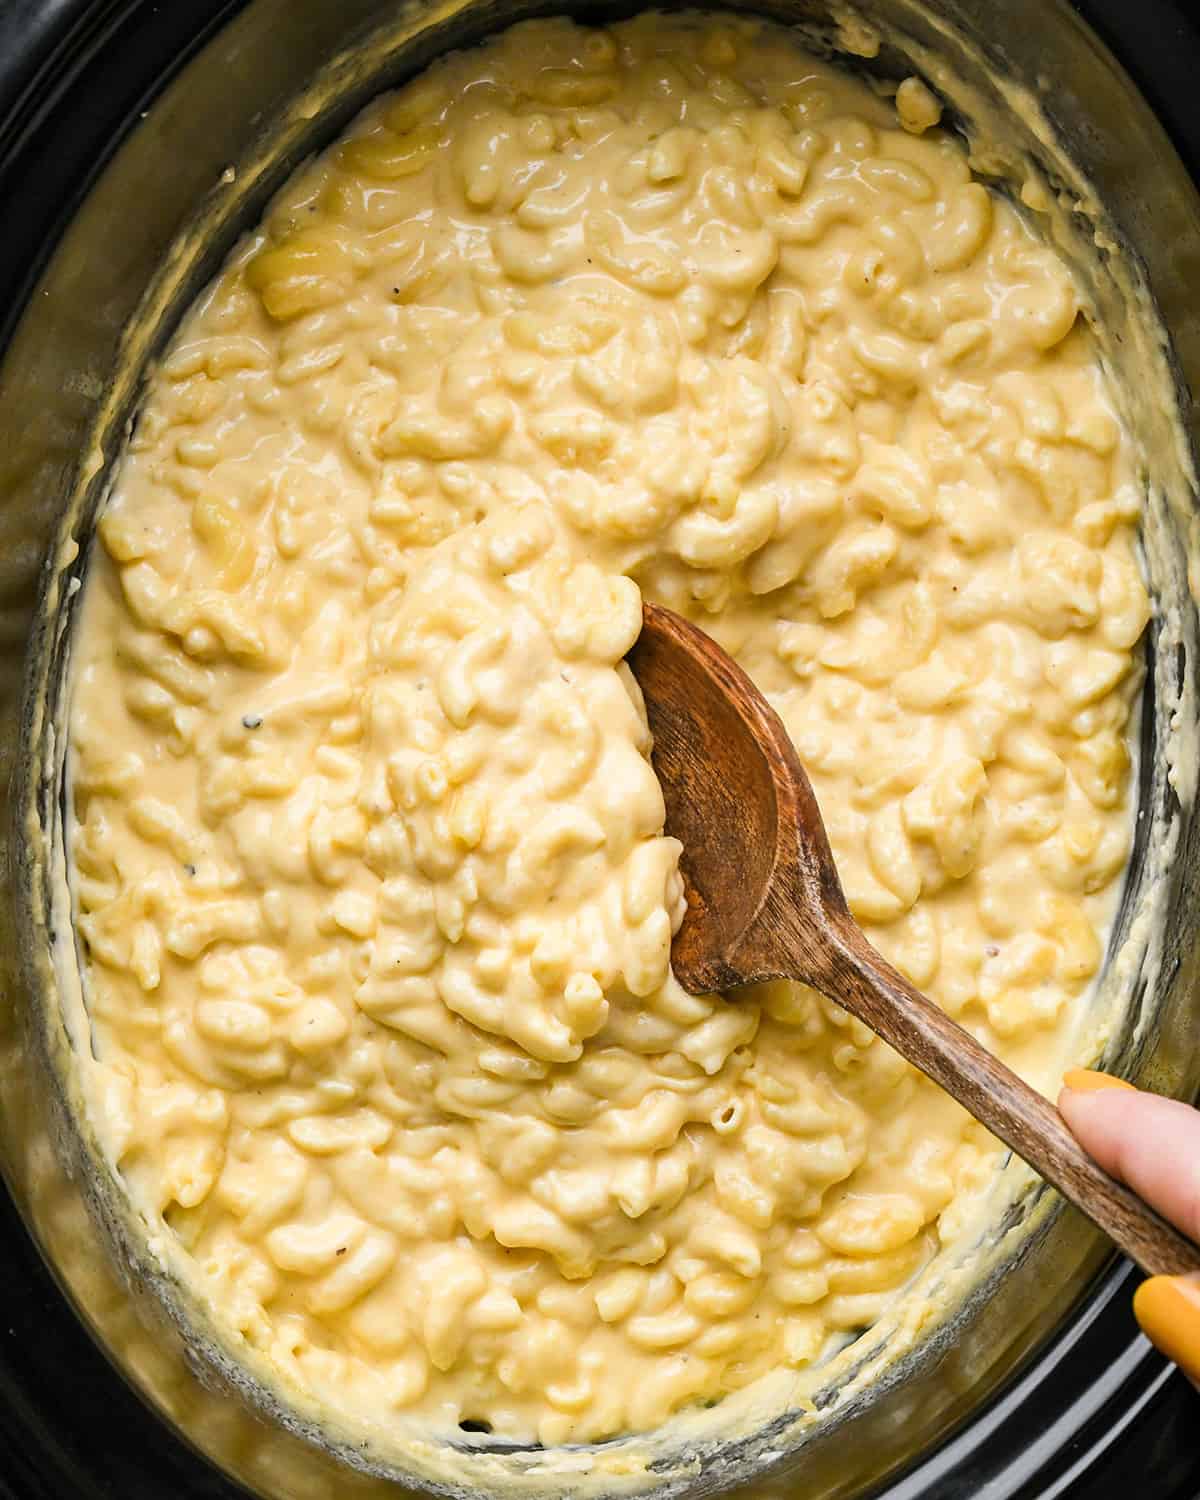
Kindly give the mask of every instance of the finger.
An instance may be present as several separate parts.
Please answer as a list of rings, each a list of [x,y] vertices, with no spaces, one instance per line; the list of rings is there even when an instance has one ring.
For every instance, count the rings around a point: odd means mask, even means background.
[[[1063,1118],[1084,1149],[1104,1168],[1128,1186],[1190,1238],[1200,1240],[1200,1112],[1180,1102],[1116,1085],[1097,1089],[1093,1084],[1087,1091],[1077,1086],[1064,1088],[1058,1106]],[[1078,1075],[1068,1075],[1069,1082],[1079,1084]]]
[[[1200,1112],[1180,1103],[1138,1091],[1107,1075],[1076,1070],[1067,1075],[1058,1107],[1067,1124],[1090,1155],[1192,1238],[1200,1239]],[[1133,1310],[1144,1335],[1200,1389],[1200,1276],[1159,1276],[1144,1281],[1134,1296]]]
[[[1138,1287],[1133,1300],[1133,1310],[1141,1330],[1155,1347],[1178,1366],[1194,1385],[1200,1386],[1200,1278],[1195,1275],[1159,1276],[1150,1277]]]

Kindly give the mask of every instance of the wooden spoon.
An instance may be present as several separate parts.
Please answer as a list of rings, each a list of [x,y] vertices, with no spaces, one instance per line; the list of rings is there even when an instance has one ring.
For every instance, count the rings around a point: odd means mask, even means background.
[[[653,763],[665,796],[667,832],[680,840],[688,910],[672,946],[673,972],[688,992],[710,993],[764,980],[787,978],[808,984],[849,1011],[941,1087],[1105,1231],[1149,1274],[1172,1274],[1200,1270],[1200,1250],[1153,1212],[1139,1197],[1107,1175],[1079,1146],[1053,1107],[913,986],[871,946],[849,913],[814,794],[786,730],[749,678],[709,636],[670,610],[646,603],[642,634],[627,659],[642,689],[654,742]]]

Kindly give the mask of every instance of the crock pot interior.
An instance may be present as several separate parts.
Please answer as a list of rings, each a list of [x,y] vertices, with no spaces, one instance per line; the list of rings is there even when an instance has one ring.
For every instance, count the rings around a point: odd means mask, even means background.
[[[87,1043],[68,1029],[46,955],[66,916],[50,875],[61,832],[61,745],[47,709],[61,690],[73,600],[96,507],[135,403],[141,373],[230,245],[299,160],[330,138],[370,95],[416,72],[435,55],[523,16],[571,8],[530,3],[414,5],[400,17],[370,1],[256,0],[195,56],[141,118],[77,212],[12,345],[3,375],[9,432],[20,435],[22,403],[66,383],[75,407],[39,452],[17,438],[7,459],[13,496],[38,497],[18,518],[36,552],[58,520],[32,658],[19,776],[16,899],[38,1064],[10,1169],[54,1265],[112,1356],[201,1449],[267,1494],[397,1493],[378,1455],[322,1435],[245,1382],[218,1343],[195,1336],[204,1321],[147,1257],[72,1110],[71,1047]],[[1187,678],[1197,621],[1185,564],[1194,551],[1191,458],[1170,422],[1176,356],[1187,372],[1200,375],[1200,336],[1187,294],[1188,260],[1200,251],[1200,222],[1190,182],[1130,85],[1064,4],[1006,5],[1002,32],[990,0],[950,0],[928,11],[911,0],[883,0],[856,8],[890,39],[875,58],[850,55],[846,63],[889,78],[921,70],[983,139],[1016,140],[1065,200],[1051,227],[1089,290],[1118,380],[1136,363],[1146,376],[1122,381],[1147,462],[1149,558],[1161,612],[1152,636],[1137,851],[1116,941],[1133,945],[1120,975],[1110,963],[1097,1014],[1132,996],[1106,1048],[1111,1063],[1176,1094],[1190,1089],[1195,1024],[1188,1004],[1195,978],[1195,823],[1184,772],[1168,775],[1167,742],[1196,717]],[[800,1424],[786,1414],[734,1444],[712,1435],[682,1452],[663,1442],[652,1480],[656,1494],[767,1493],[802,1467],[806,1495],[853,1495],[962,1418],[1069,1307],[1104,1252],[1095,1237],[1014,1166],[1005,1188],[1015,1197],[996,1227],[992,1270],[951,1322],[870,1386],[846,1398],[853,1360],[822,1399],[827,1419]],[[556,1460],[538,1452],[480,1455],[478,1487],[497,1494],[508,1478],[544,1474]],[[828,7],[814,2],[754,8],[802,26],[815,47],[838,47]],[[1135,272],[1123,282],[1128,243],[1138,245],[1175,340],[1175,356],[1162,349]],[[1053,104],[1054,120],[1016,122],[1010,94],[1004,79]],[[89,1223],[98,1221],[115,1252],[113,1269],[90,1254]],[[1144,922],[1147,889],[1162,880],[1162,912]],[[987,157],[1000,185],[1017,160]],[[611,19],[613,7],[580,6],[581,19]],[[1122,121],[1120,142],[1096,128],[1104,119]],[[276,1420],[271,1431],[248,1414],[254,1406]],[[984,64],[959,35],[982,40]]]

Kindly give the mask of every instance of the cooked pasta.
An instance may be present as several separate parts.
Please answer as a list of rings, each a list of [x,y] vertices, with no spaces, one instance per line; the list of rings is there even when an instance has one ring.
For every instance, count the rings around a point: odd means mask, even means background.
[[[1130,839],[1127,732],[1148,605],[1135,556],[1136,474],[1067,271],[1010,206],[980,183],[919,79],[886,97],[805,57],[784,32],[749,19],[645,16],[604,31],[539,20],[443,62],[366,113],[285,188],[186,319],[154,375],[103,514],[76,647],[71,718],[72,868],[94,1045],[91,1103],[102,1140],[148,1222],[179,1237],[199,1292],[231,1338],[340,1413],[414,1412],[440,1431],[464,1422],[553,1444],[654,1427],[689,1402],[711,1402],[781,1365],[800,1368],[869,1324],[960,1225],[995,1166],[994,1143],[954,1105],[835,1005],[797,984],[769,984],[733,1001],[684,993],[668,963],[684,900],[638,689],[625,664],[646,596],[689,614],[736,655],[781,712],[818,793],[851,907],[883,951],[952,1014],[1043,1085],[1061,1062],[1102,949]]]

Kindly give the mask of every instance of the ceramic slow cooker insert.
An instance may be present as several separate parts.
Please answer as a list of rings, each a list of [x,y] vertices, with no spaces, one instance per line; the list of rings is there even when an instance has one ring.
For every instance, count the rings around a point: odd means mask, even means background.
[[[371,1454],[352,1452],[239,1382],[180,1297],[156,1281],[69,1112],[70,1046],[42,960],[63,927],[45,880],[61,814],[53,720],[37,712],[57,691],[77,557],[136,396],[139,374],[230,244],[297,162],[331,137],[368,96],[409,76],[439,52],[550,6],[384,6],[361,0],[261,0],[247,5],[192,5],[186,18],[134,4],[19,5],[0,19],[13,44],[0,52],[1,151],[17,228],[1,265],[13,333],[0,383],[6,689],[13,704],[24,660],[31,660],[26,720],[6,715],[7,754],[17,773],[4,951],[27,960],[5,986],[5,1163],[16,1203],[100,1345],[137,1391],[215,1464],[265,1494],[394,1495],[407,1486]],[[991,1476],[1001,1493],[1044,1493],[1054,1469],[1067,1481],[1082,1416],[1107,1435],[1109,1482],[1128,1428],[1165,1433],[1179,1395],[1128,1329],[1124,1272],[1093,1280],[1105,1249],[1081,1223],[1023,1180],[997,1230],[993,1271],[939,1334],[851,1405],[830,1394],[831,1419],[796,1449],[784,1425],[685,1457],[664,1446],[656,1489],[663,1494],[747,1493],[768,1472],[778,1493],[860,1495],[920,1459],[895,1493],[974,1493],[966,1475]],[[1200,238],[1195,194],[1184,170],[1130,82],[1065,5],[878,2],[856,8],[903,44],[847,63],[903,77],[905,50],[974,125],[1008,106],[996,77],[1025,89],[1043,117],[1023,142],[1065,204],[1058,226],[1109,328],[1123,341],[1156,340],[1153,315],[1087,246],[1100,220],[1072,211],[1090,180],[1103,207],[1103,237],[1139,249],[1183,379],[1200,376],[1200,337],[1186,293]],[[1189,457],[1168,420],[1174,369],[1161,362],[1157,401],[1134,417],[1154,460],[1151,481],[1175,544],[1156,583],[1178,605],[1170,631],[1157,633],[1142,768],[1142,824],[1125,930],[1165,833],[1179,838],[1153,963],[1141,969],[1107,1057],[1165,1092],[1192,1090],[1195,890],[1184,877],[1198,832],[1164,775],[1165,714],[1188,667],[1196,620],[1182,572],[1190,495]],[[26,1372],[14,1375],[13,1401],[39,1439],[13,1471],[16,1495],[107,1493],[119,1467],[121,1494],[221,1494],[220,1482],[104,1370],[48,1284],[12,1219],[13,1315]],[[835,44],[827,6],[758,6]],[[76,1418],[59,1349],[74,1351],[96,1387]],[[138,1414],[129,1454],[113,1443],[101,1409],[109,1399]],[[1158,1464],[1159,1494],[1188,1483],[1178,1452]],[[545,1467],[545,1454],[498,1454],[511,1476]],[[33,603],[38,571],[50,581],[40,613]],[[602,19],[613,10],[583,6],[582,19]]]

